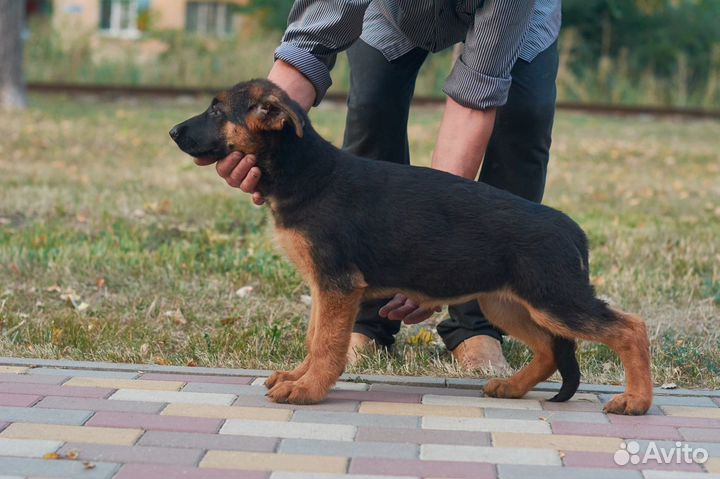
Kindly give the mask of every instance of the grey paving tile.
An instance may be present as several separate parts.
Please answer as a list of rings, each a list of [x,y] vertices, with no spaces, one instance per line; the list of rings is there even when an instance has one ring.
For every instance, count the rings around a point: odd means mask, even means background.
[[[606,415],[600,412],[585,412],[534,410],[525,410],[498,408],[484,408],[485,417],[490,418],[533,420],[543,420],[551,423],[554,421],[565,421],[591,423],[608,423],[609,421]]]
[[[373,457],[382,458],[415,459],[419,454],[419,446],[415,444],[401,443],[369,442],[355,442],[301,439],[282,439],[278,451],[279,453],[312,455],[317,454],[347,457]]]
[[[558,452],[552,449],[532,448],[498,448],[482,446],[464,446],[428,444],[421,446],[420,458],[424,460],[470,462],[501,464],[551,465],[561,466],[562,463]]]
[[[235,406],[243,406],[272,408],[296,410],[323,410],[343,412],[355,412],[359,409],[360,401],[346,399],[328,398],[318,405],[306,405],[284,404],[272,402],[266,396],[252,395],[239,395],[233,404]]]
[[[482,390],[478,389],[478,390],[455,388],[447,388],[423,386],[397,385],[393,384],[371,384],[369,391],[376,391],[410,393],[425,395],[423,394],[445,395],[464,396],[479,397],[483,395]]]
[[[187,392],[220,393],[255,396],[265,396],[267,389],[262,387],[247,385],[222,384],[216,383],[209,383],[193,382],[185,385],[181,390]]]
[[[716,408],[719,406],[708,397],[696,396],[654,396],[653,401],[653,406],[677,406],[704,407]],[[600,400],[604,403],[610,400],[614,396],[607,394],[599,394]]]
[[[197,464],[204,452],[202,449],[180,448],[145,446],[125,446],[79,443],[67,443],[60,449],[59,454],[64,455],[73,450],[78,452],[78,460],[95,462],[97,461],[117,463],[139,463],[185,465],[191,466]]]
[[[444,378],[430,377],[395,376],[388,375],[355,374],[345,374],[341,376],[342,380],[361,382],[380,383],[396,384],[420,386],[432,386],[445,387],[446,383]]]
[[[303,410],[294,412],[291,422],[335,424],[348,424],[356,426],[389,427],[397,427],[416,428],[420,426],[420,418],[411,416],[393,416],[338,412],[318,411]]]
[[[97,462],[92,464],[96,467],[89,469],[85,468],[82,461],[60,460],[48,460],[29,458],[5,457],[0,457],[0,470],[5,474],[36,477],[69,478],[74,479],[82,478],[85,479],[110,479],[119,468],[119,464]]]
[[[93,413],[93,411],[87,410],[52,409],[36,408],[4,407],[0,407],[0,421],[50,424],[73,425],[83,425]]]
[[[357,474],[324,474],[310,473],[290,472],[280,471],[271,473],[270,479],[420,479],[417,477],[402,475],[373,475]]]
[[[610,478],[617,479],[643,479],[640,471],[602,468],[585,468],[553,466],[522,465],[508,464],[500,464],[498,467],[498,479],[535,479],[539,478],[548,479],[606,479]]]
[[[7,374],[0,373],[0,383],[26,383],[35,384],[58,385],[62,384],[69,376],[40,376],[24,374]]]
[[[222,427],[219,433],[247,436],[273,437],[303,439],[333,440],[338,441],[352,441],[356,434],[356,427],[346,424],[329,424],[290,422],[228,419]]]
[[[706,450],[711,458],[720,458],[720,442],[716,443],[692,441],[681,441],[682,445],[687,444],[690,448],[695,449],[702,448]],[[677,441],[652,441],[657,448],[663,448],[667,450],[675,450]],[[649,440],[641,440],[635,439],[634,441],[640,445],[640,451],[646,451],[649,446]]]
[[[92,411],[108,411],[125,412],[148,413],[158,413],[165,407],[165,403],[157,402],[126,401],[120,400],[112,400],[85,398],[78,398],[55,396],[46,396],[33,407],[38,408],[73,409],[78,409]]]
[[[148,431],[138,440],[137,445],[146,446],[156,446],[178,448],[194,448],[210,450],[227,450],[257,452],[273,452],[279,442],[278,438],[252,436],[230,435],[160,431]]]
[[[359,427],[354,441],[393,442],[419,444],[442,444],[487,446],[491,445],[490,433],[477,431],[457,431],[404,428],[372,427]]]
[[[45,454],[57,451],[63,443],[59,441],[20,439],[12,439],[0,437],[0,456],[34,457],[39,458]]]
[[[712,474],[701,472],[673,471],[645,470],[643,472],[644,479],[720,479],[720,474]]]
[[[31,375],[51,376],[74,377],[90,377],[103,378],[126,379],[133,379],[139,376],[139,372],[110,371],[86,369],[69,369],[45,367],[31,368],[26,374]]]

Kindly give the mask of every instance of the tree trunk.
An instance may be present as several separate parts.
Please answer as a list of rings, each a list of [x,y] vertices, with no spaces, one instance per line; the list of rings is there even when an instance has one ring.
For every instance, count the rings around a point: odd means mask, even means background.
[[[24,108],[26,104],[26,93],[24,80],[22,72],[23,46],[21,35],[23,27],[25,0],[0,0],[0,107],[7,108]]]

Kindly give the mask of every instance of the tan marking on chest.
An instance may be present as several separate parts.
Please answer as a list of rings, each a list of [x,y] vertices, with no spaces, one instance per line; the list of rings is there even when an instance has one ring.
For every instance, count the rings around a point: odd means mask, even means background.
[[[290,261],[294,264],[305,280],[312,284],[316,283],[316,270],[311,253],[312,247],[309,239],[298,230],[276,227],[275,232],[275,236],[277,244],[283,251]]]

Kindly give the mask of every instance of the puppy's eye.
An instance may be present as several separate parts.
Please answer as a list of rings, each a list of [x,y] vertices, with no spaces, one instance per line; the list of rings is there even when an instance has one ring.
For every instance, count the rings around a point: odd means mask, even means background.
[[[213,104],[212,104],[209,110],[209,116],[214,117],[218,117],[222,115],[222,110],[220,109],[220,105],[219,103],[215,103]]]

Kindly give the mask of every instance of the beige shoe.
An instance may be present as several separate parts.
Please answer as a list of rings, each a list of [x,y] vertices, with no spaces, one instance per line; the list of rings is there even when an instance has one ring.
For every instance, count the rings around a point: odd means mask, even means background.
[[[347,353],[347,365],[350,366],[356,364],[362,357],[365,353],[376,351],[376,344],[373,339],[361,333],[353,332],[351,338]]]
[[[464,368],[470,370],[480,369],[493,370],[498,373],[508,373],[511,369],[503,355],[500,341],[492,337],[485,335],[479,335],[466,339],[452,351],[452,355],[459,364]]]

